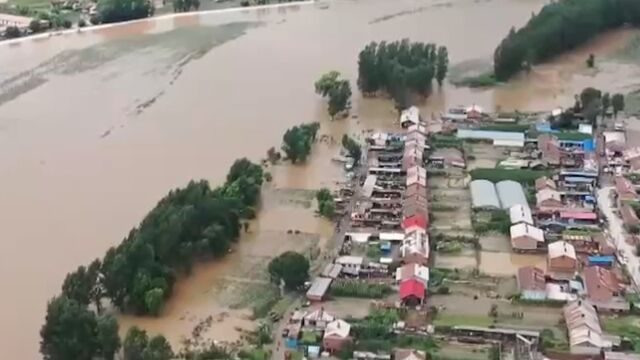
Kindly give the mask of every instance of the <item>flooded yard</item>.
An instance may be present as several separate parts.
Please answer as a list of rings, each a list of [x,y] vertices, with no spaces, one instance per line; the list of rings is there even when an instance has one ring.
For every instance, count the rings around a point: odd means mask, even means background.
[[[536,266],[546,271],[546,255],[542,254],[538,255],[529,255],[498,252],[484,251],[480,251],[480,258],[478,266],[480,271],[485,274],[496,276],[515,276],[518,268],[525,266]]]

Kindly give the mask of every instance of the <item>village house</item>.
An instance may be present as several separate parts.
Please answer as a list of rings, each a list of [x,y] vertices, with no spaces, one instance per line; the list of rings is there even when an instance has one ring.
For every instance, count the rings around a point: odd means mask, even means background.
[[[556,241],[548,245],[548,267],[550,271],[554,271],[572,273],[576,271],[578,262],[574,246],[565,241]]]
[[[432,166],[444,168],[452,167],[463,168],[466,166],[464,158],[462,154],[459,149],[453,148],[437,148],[429,157],[429,162]]]
[[[569,337],[570,352],[573,354],[592,355],[599,355],[602,348],[610,347],[603,338],[601,328],[596,310],[588,301],[579,300],[568,304],[562,309]]]
[[[622,176],[617,176],[614,180],[615,185],[615,189],[618,201],[620,203],[624,201],[634,201],[638,199],[638,195],[634,186],[629,180]]]
[[[347,274],[353,276],[358,276],[362,269],[364,261],[364,257],[352,256],[340,256],[335,260],[335,264],[342,265],[342,270],[341,268],[342,273]]]
[[[395,349],[394,352],[394,360],[426,360],[426,353],[423,351],[411,349]]]
[[[525,223],[533,226],[533,219],[531,211],[528,205],[516,204],[509,209],[510,220],[512,225],[514,224]]]
[[[400,249],[400,253],[402,257],[402,262],[405,264],[411,264],[411,263],[423,265],[427,265],[430,252],[428,235],[424,229],[417,227],[413,227],[408,231],[406,231],[404,239]]]
[[[610,311],[627,311],[631,308],[629,304],[624,298],[622,292],[623,288],[618,278],[613,271],[603,267],[597,266],[589,266],[583,269],[583,277],[587,294],[587,299],[596,307],[601,310]]]
[[[411,107],[402,111],[400,117],[400,124],[403,128],[407,128],[414,125],[418,125],[420,122],[420,117],[419,110],[416,106],[411,106]]]
[[[518,269],[517,276],[517,283],[521,298],[527,300],[544,300],[546,297],[546,292],[544,271],[536,267],[526,266]]]
[[[640,172],[640,147],[633,147],[625,150],[623,157],[628,167],[630,172],[633,173]]]
[[[562,164],[564,152],[557,143],[557,138],[549,133],[544,133],[539,135],[538,136],[538,149],[541,155],[541,160],[548,165],[553,166],[558,166]]]
[[[401,301],[404,306],[415,306],[422,305],[425,299],[425,288],[424,284],[420,281],[416,279],[403,280],[400,284],[399,291]]]
[[[429,268],[425,266],[421,265],[417,263],[408,263],[396,269],[396,282],[400,283],[405,280],[412,279],[416,279],[420,281],[427,287],[429,279]]]
[[[322,307],[313,311],[306,313],[303,318],[303,326],[311,328],[323,330],[327,327],[329,323],[333,322],[336,318],[334,316],[328,313]]]
[[[409,233],[419,229],[420,230],[426,231],[428,223],[427,222],[427,217],[423,215],[414,215],[408,217],[404,219],[402,223],[402,227],[405,231],[405,233]]]
[[[543,230],[525,223],[521,223],[511,226],[510,231],[511,240],[512,248],[515,250],[534,250],[536,249],[545,242]]]
[[[551,179],[545,176],[540,178],[536,179],[535,183],[535,187],[536,191],[539,191],[545,189],[557,190],[556,183]]]
[[[543,188],[536,193],[536,205],[539,207],[563,207],[564,205],[561,198],[561,193],[553,189],[549,188]]]
[[[343,320],[338,319],[331,322],[327,325],[324,333],[322,342],[324,351],[326,351],[333,354],[339,351],[346,345],[352,341],[350,334],[350,324]]]

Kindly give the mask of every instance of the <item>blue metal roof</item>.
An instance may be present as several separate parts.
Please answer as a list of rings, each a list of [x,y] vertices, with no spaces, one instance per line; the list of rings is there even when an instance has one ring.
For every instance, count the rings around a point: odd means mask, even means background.
[[[610,255],[592,255],[594,256],[589,256],[587,257],[589,262],[606,263],[611,263],[614,261],[614,257]]]
[[[564,178],[564,181],[568,182],[585,183],[591,183],[596,179],[589,177],[569,176],[568,176]]]
[[[585,171],[573,170],[561,170],[560,175],[563,176],[584,177],[588,177],[597,178],[599,173],[595,172]]]

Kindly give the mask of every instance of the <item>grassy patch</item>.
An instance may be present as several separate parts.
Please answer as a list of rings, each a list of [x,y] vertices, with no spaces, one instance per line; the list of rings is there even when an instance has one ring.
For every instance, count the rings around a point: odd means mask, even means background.
[[[434,326],[453,326],[460,325],[475,326],[488,327],[493,323],[492,319],[487,316],[483,315],[464,315],[444,312],[437,315],[433,322]]]
[[[605,333],[606,332],[622,336],[635,335],[640,337],[640,319],[636,316],[618,316],[616,317],[613,316],[609,317],[603,317],[601,320]]]
[[[330,293],[332,296],[341,297],[374,298],[382,298],[392,292],[391,286],[384,284],[369,283],[357,280],[335,280],[331,286]]]
[[[451,82],[454,86],[463,87],[461,86],[473,88],[489,87],[497,85],[500,83],[492,72],[488,72],[477,75],[472,76],[468,76],[457,79],[452,79]]]
[[[252,308],[253,318],[261,318],[267,316],[273,308],[281,299],[279,290],[274,286],[269,286],[260,292],[260,296],[255,298]]]
[[[541,177],[550,175],[552,171],[544,170],[511,169],[480,168],[476,168],[469,172],[473,180],[484,179],[495,183],[504,180],[512,180],[520,183],[534,185],[536,179]]]
[[[575,131],[566,131],[564,132],[554,133],[554,134],[559,140],[578,141],[586,140],[592,138],[592,136],[588,134],[582,133]]]
[[[530,125],[522,124],[501,124],[495,123],[493,124],[487,124],[479,127],[478,130],[492,131],[515,132],[524,132],[530,129]]]

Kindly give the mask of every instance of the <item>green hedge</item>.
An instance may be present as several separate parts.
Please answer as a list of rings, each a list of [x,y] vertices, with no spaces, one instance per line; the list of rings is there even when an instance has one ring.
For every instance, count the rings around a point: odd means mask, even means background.
[[[390,286],[385,284],[377,284],[354,280],[341,280],[339,281],[334,281],[330,289],[330,294],[334,296],[366,298],[381,298],[393,292]]]
[[[516,169],[507,169],[485,168],[477,168],[469,172],[473,180],[484,179],[495,183],[504,180],[512,180],[523,184],[527,184],[531,185],[535,184],[535,180],[541,177],[551,175],[551,171],[547,170],[538,170]]]

